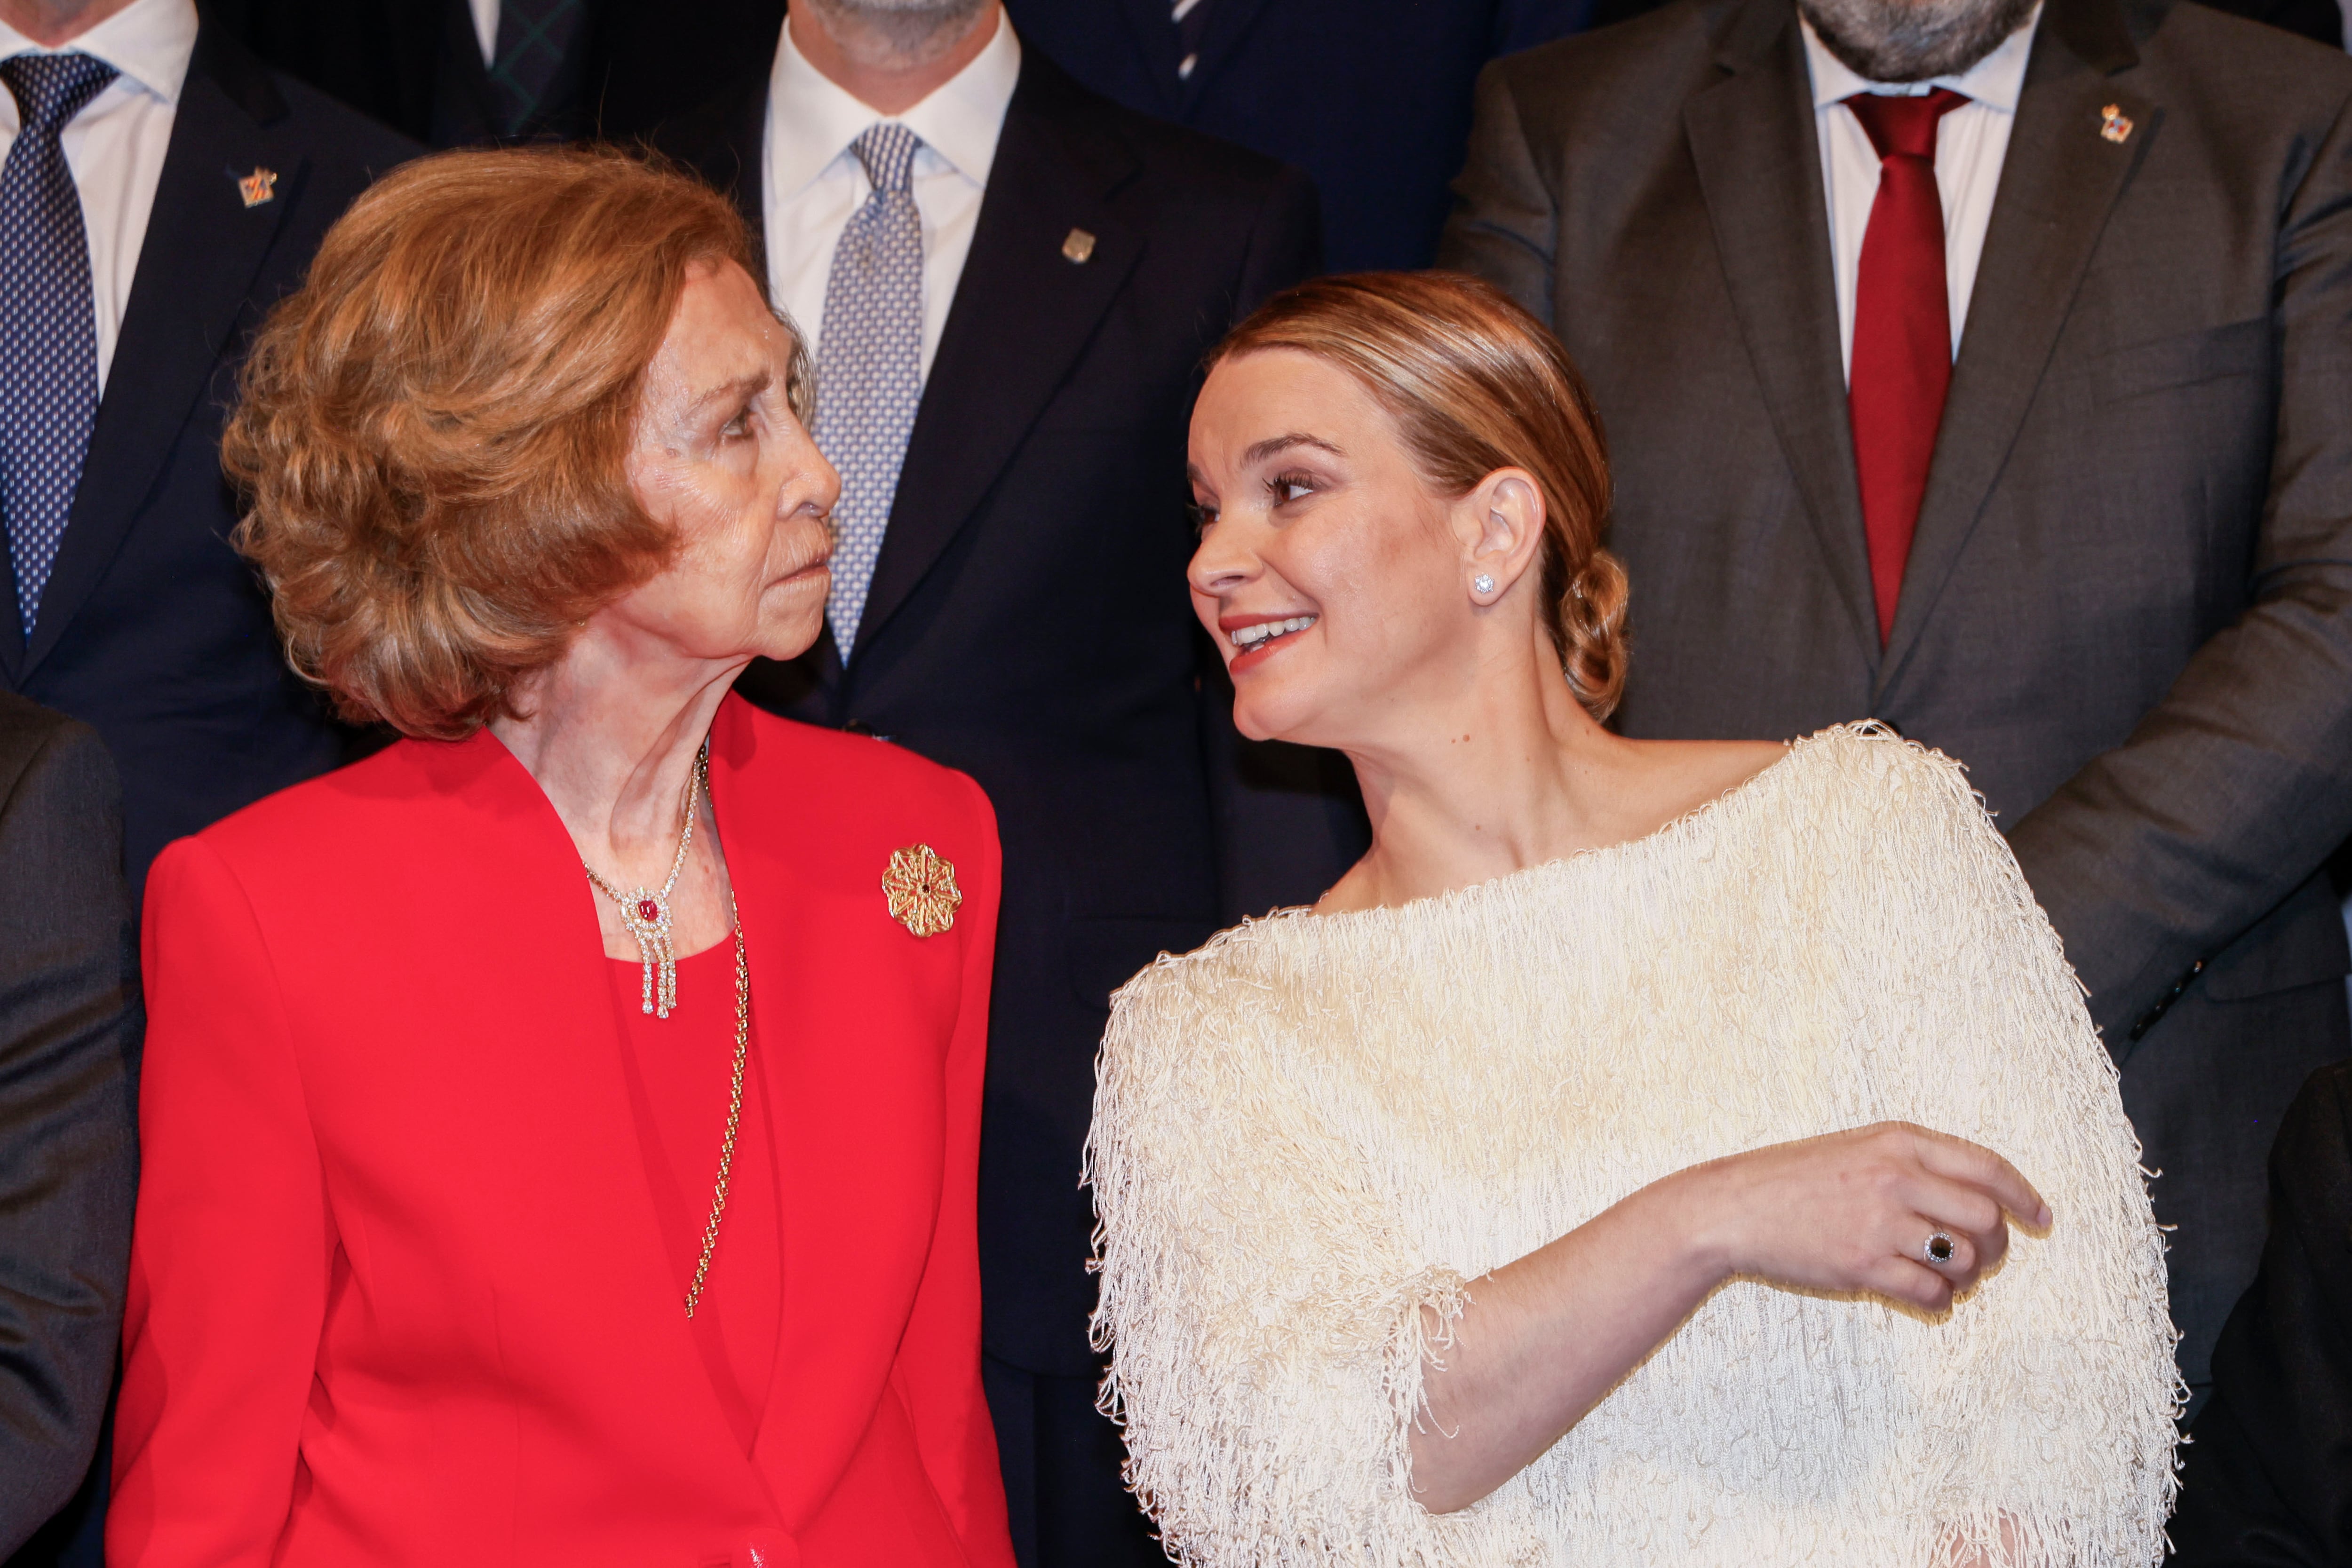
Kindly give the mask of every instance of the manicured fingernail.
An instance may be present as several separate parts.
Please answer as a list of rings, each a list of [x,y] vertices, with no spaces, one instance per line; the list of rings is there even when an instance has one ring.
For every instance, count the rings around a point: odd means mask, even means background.
[[[2037,1228],[2048,1228],[2053,1221],[2053,1213],[2046,1202],[2040,1207],[2036,1222]]]

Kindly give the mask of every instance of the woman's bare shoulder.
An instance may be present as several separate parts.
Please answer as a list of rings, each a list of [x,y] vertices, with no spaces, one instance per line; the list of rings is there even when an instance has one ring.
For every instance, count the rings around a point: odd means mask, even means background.
[[[1736,791],[1790,756],[1791,747],[1784,742],[1740,740],[1640,740],[1627,742],[1643,779],[1648,815],[1655,816],[1659,824],[1673,821]]]

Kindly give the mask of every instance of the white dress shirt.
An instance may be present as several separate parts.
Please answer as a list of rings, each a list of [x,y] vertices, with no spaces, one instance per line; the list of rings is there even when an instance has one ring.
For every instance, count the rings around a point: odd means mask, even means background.
[[[1936,88],[1948,88],[1971,100],[1941,117],[1935,163],[1945,221],[1949,313],[1955,358],[1958,353],[2041,6],[2037,6],[2022,26],[1963,75],[1909,84],[1874,84],[1856,75],[1824,47],[1808,21],[1801,21],[1812,91],[1832,247],[1843,360],[1850,378],[1856,280],[1864,239],[1880,177],[1880,161],[1858,118],[1840,100],[1860,92],[1920,97]]]
[[[99,383],[102,393],[119,337],[197,32],[198,19],[193,0],[136,0],[133,4],[55,50],[43,47],[0,21],[0,60],[25,53],[83,53],[105,61],[120,73],[59,134],[60,148],[79,190],[90,258]],[[0,161],[13,149],[21,115],[13,93],[0,86]]]
[[[999,12],[992,38],[964,68],[918,104],[894,118],[881,115],[825,77],[796,48],[789,25],[783,29],[772,71],[763,139],[761,200],[772,296],[815,350],[823,329],[824,303],[835,249],[846,223],[869,194],[869,183],[851,144],[871,126],[892,118],[920,138],[910,177],[923,231],[923,331],[919,368],[927,381],[972,239],[1003,123],[1020,72],[1020,48],[1008,18]]]

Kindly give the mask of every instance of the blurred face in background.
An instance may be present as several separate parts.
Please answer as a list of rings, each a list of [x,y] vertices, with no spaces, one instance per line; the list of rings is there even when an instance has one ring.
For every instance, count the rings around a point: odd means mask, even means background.
[[[1000,0],[800,0],[794,10],[803,12],[844,52],[864,65],[904,68],[923,66],[956,48],[983,18],[993,15]]]
[[[2037,0],[1798,0],[1800,9],[1833,56],[1868,80],[1891,83],[1921,81],[1964,73],[2021,26],[2032,14]]]

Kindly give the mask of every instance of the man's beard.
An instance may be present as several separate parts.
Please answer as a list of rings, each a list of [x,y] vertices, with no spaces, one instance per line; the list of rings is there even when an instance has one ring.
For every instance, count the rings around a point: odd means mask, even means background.
[[[836,24],[827,29],[838,36],[850,31],[864,34],[884,47],[898,64],[919,65],[943,54],[961,41],[990,0],[807,0],[813,8],[827,15]]]
[[[1868,81],[1906,83],[1964,74],[2025,23],[2037,0],[1797,0],[1799,9],[1833,56]]]

